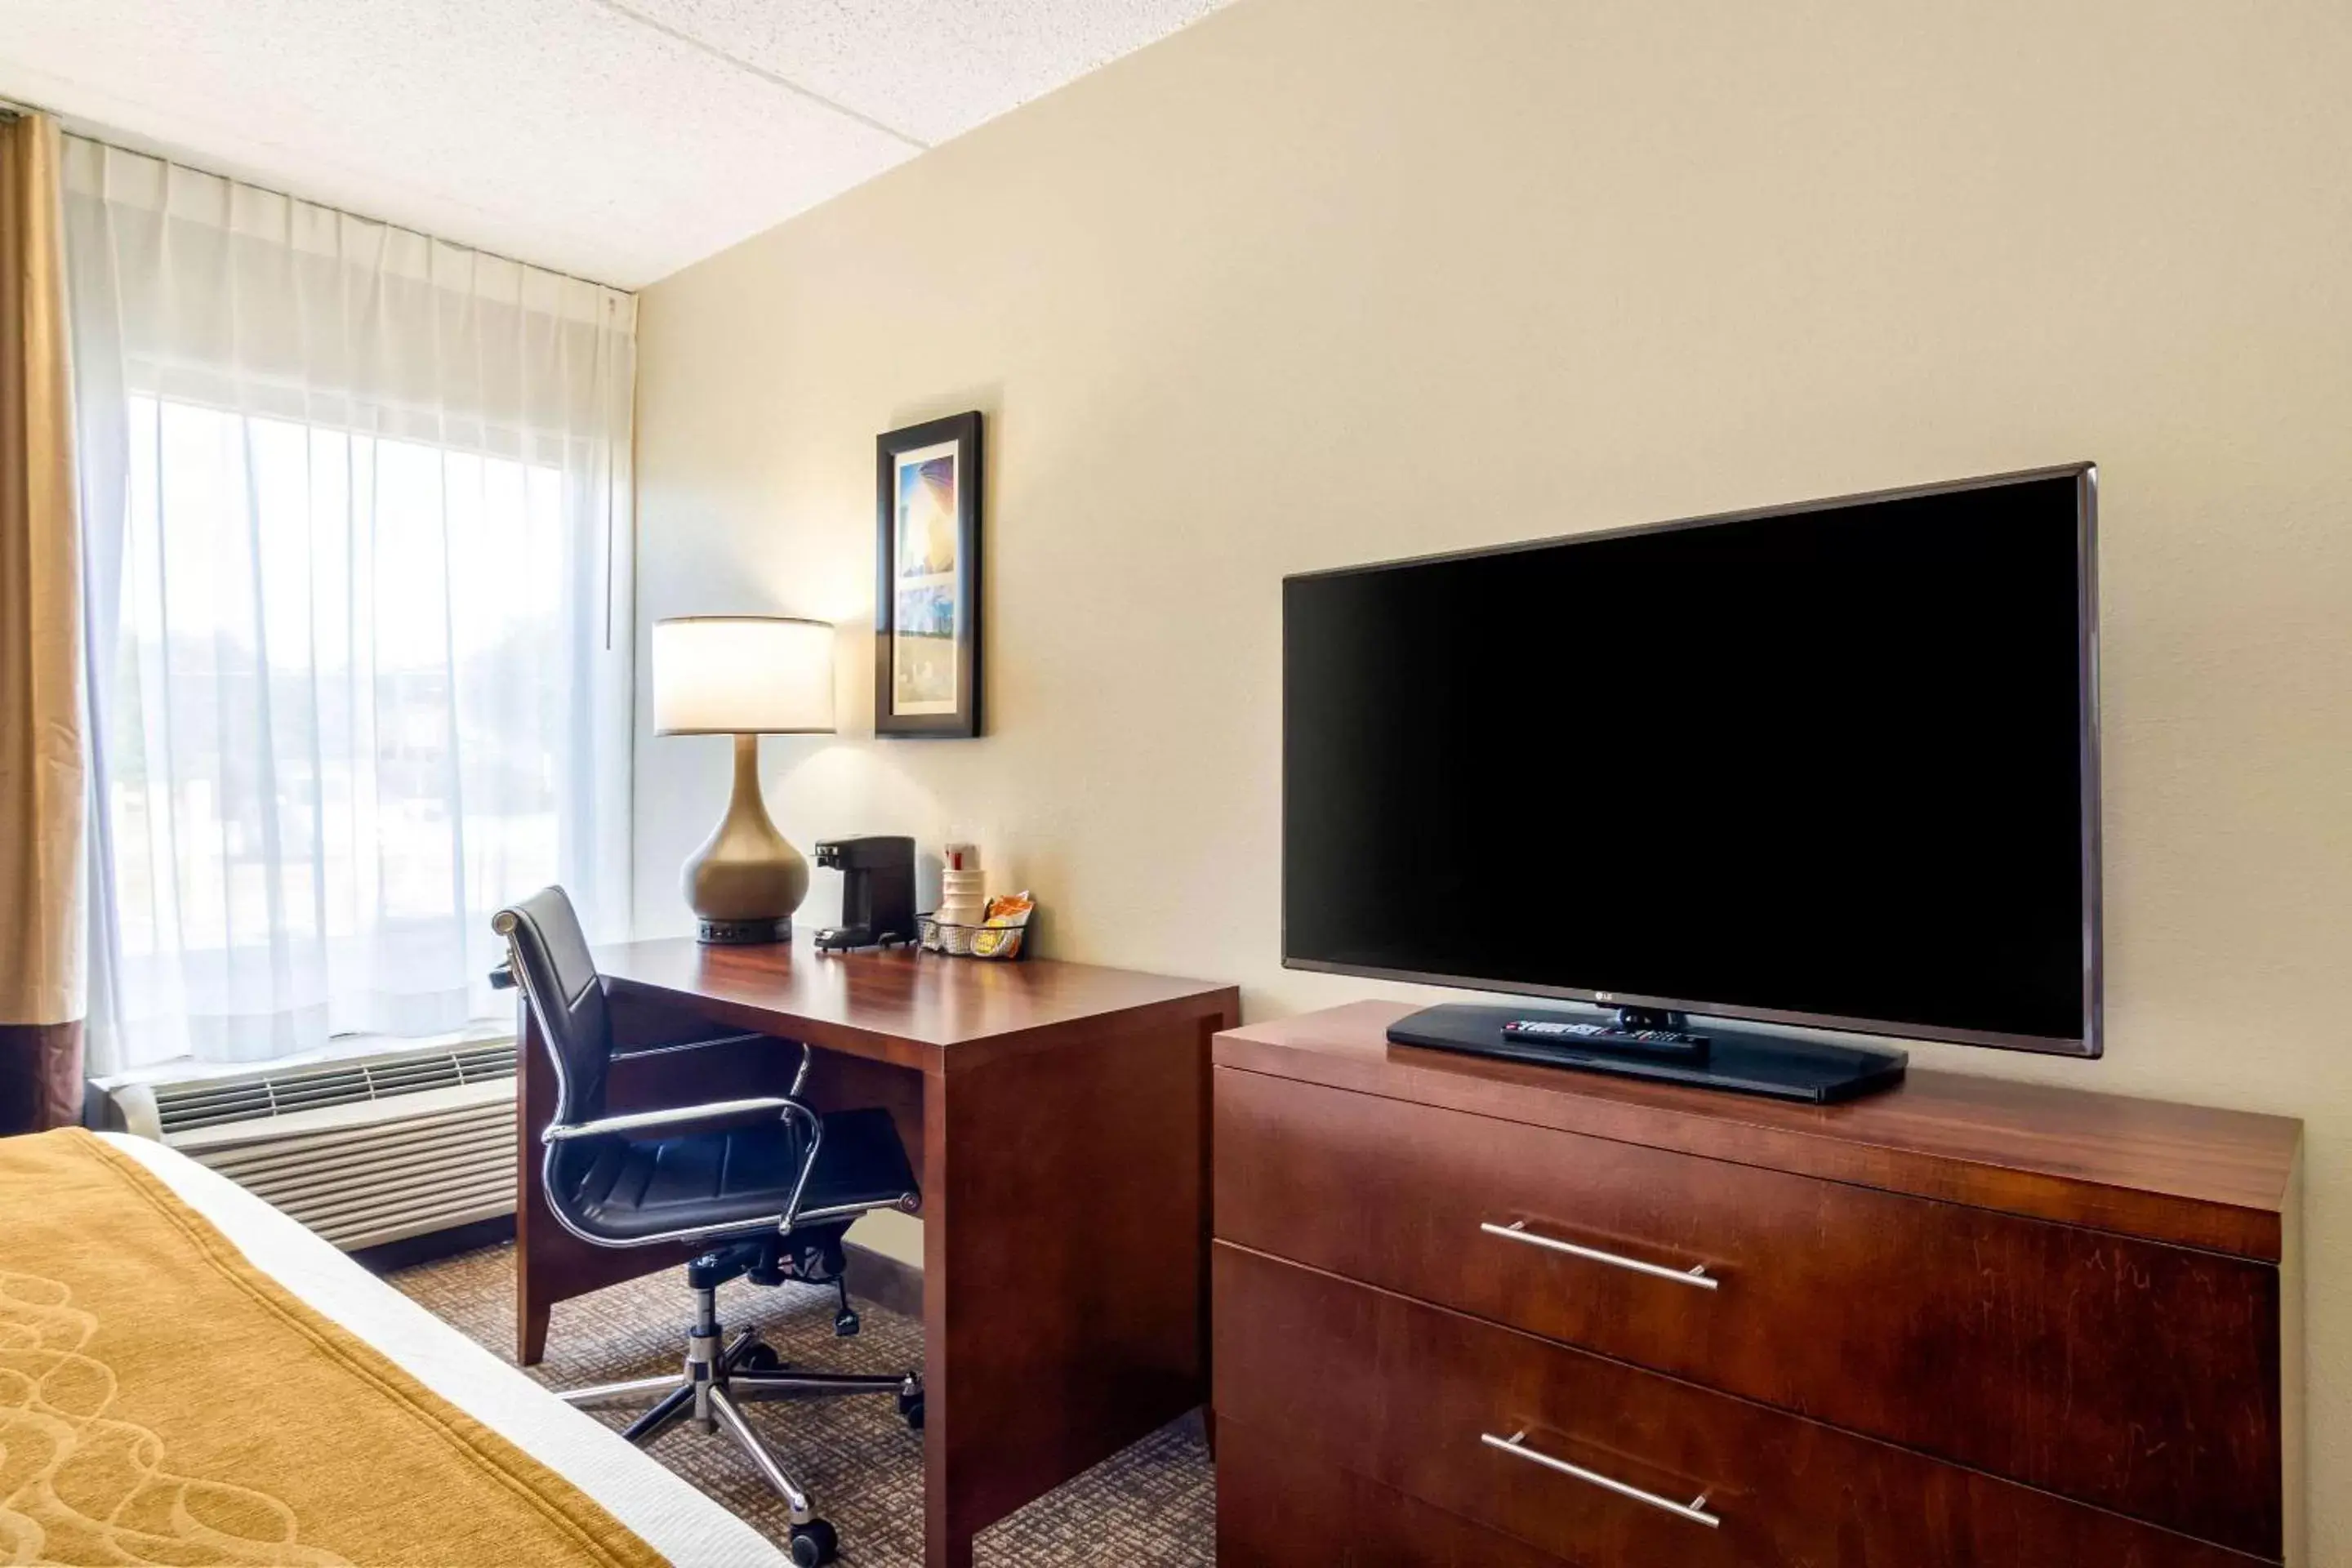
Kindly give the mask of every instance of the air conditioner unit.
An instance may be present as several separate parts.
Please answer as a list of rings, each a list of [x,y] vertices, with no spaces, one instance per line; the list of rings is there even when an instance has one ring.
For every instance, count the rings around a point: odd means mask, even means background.
[[[154,1138],[231,1178],[344,1249],[361,1248],[512,1213],[516,1205],[516,1049],[511,1040],[434,1047],[226,1076],[140,1081],[100,1079],[92,1085],[107,1097],[110,1121],[128,1132]]]

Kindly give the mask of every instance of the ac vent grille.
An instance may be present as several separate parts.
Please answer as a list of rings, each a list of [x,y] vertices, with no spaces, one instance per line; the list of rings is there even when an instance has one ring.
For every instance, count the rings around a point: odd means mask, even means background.
[[[516,1047],[509,1042],[394,1057],[362,1063],[332,1063],[232,1079],[195,1080],[157,1089],[154,1099],[160,1130],[166,1138],[206,1127],[382,1100],[427,1090],[477,1084],[516,1075]]]

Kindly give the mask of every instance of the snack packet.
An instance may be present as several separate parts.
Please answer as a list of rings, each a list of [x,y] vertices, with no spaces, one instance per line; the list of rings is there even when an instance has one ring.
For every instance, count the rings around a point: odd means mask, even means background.
[[[1018,893],[995,897],[987,902],[982,927],[971,934],[971,955],[978,958],[1012,959],[1018,954],[1034,903],[1027,889]]]

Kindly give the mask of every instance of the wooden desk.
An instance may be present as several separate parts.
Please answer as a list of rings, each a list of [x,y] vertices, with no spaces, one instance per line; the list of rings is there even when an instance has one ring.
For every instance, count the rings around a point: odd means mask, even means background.
[[[1209,1040],[1238,1022],[1238,991],[1229,986],[1042,960],[994,964],[905,952],[820,956],[808,945],[707,948],[682,938],[599,950],[623,1051],[610,1087],[611,1109],[782,1090],[798,1059],[776,1037],[818,1047],[807,1097],[822,1109],[879,1104],[891,1110],[923,1184],[926,1562],[929,1568],[967,1568],[977,1531],[1206,1400]],[[564,1232],[544,1205],[538,1131],[553,1115],[553,1077],[526,1007],[521,1033],[517,1290],[520,1361],[541,1359],[553,1302],[683,1262],[692,1247],[596,1248]],[[774,1037],[736,1046],[664,1053],[661,1046],[709,1034],[713,1022]]]

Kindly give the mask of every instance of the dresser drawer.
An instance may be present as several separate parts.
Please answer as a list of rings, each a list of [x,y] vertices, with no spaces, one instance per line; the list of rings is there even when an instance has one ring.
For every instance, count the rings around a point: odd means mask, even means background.
[[[1300,1451],[1295,1446],[1237,1422],[1223,1422],[1217,1434],[1217,1568],[1561,1568],[1561,1560]]]
[[[1982,1210],[1220,1068],[1215,1076],[1215,1235],[1223,1239],[1717,1388],[2259,1554],[2276,1557],[2282,1542],[2278,1270],[2266,1265]]]
[[[2258,1560],[1910,1452],[1468,1317],[1219,1243],[1213,1249],[1215,1401],[1219,1420],[1273,1436],[1297,1454],[1357,1474],[1585,1568],[1669,1563],[1694,1568],[2243,1568]]]

